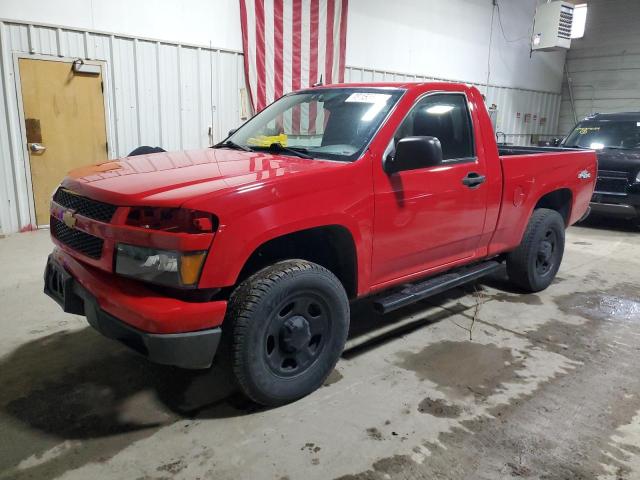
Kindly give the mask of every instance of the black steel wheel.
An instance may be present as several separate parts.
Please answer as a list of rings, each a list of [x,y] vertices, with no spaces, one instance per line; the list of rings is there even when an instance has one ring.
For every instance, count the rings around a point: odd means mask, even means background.
[[[264,348],[265,360],[275,375],[282,377],[291,377],[305,371],[317,360],[326,344],[326,340],[331,331],[331,319],[329,313],[329,308],[324,298],[310,291],[294,293],[273,310],[267,329]]]
[[[240,284],[231,297],[223,330],[230,345],[231,364],[238,384],[243,392],[252,400],[263,405],[274,406],[297,400],[320,387],[335,365],[345,345],[349,323],[349,304],[347,296],[341,283],[331,272],[319,265],[301,260],[289,260],[277,263],[258,272]]]
[[[507,255],[507,272],[510,279],[517,286],[528,292],[535,292],[543,290],[549,286],[557,274],[563,257],[565,236],[565,226],[564,219],[557,211],[548,209],[537,209],[533,213],[523,237],[522,241],[518,248]]]
[[[549,228],[543,235],[542,239],[538,242],[538,249],[535,262],[536,273],[540,276],[545,276],[552,270],[555,264],[556,258],[555,252],[558,247],[558,235],[554,228]]]

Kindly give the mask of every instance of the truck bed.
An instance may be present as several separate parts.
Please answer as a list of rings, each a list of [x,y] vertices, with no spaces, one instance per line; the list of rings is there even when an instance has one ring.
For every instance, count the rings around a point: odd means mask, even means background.
[[[567,227],[579,220],[587,210],[595,182],[595,152],[581,149],[550,147],[526,147],[516,146],[510,147],[498,146],[503,179],[503,196],[500,214],[489,252],[507,251],[518,245],[537,200],[554,191],[570,208],[563,213]]]
[[[516,146],[500,145],[499,143],[498,147],[499,155],[501,156],[522,155],[526,155],[542,153],[554,153],[572,151],[583,151],[582,149],[555,147],[524,146]]]

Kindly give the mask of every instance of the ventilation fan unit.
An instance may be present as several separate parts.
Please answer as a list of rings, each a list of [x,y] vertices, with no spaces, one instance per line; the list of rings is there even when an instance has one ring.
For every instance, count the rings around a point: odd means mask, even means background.
[[[554,1],[539,5],[536,11],[534,23],[534,29],[532,41],[532,50],[543,51],[552,51],[570,48],[574,8],[572,3],[561,1]]]

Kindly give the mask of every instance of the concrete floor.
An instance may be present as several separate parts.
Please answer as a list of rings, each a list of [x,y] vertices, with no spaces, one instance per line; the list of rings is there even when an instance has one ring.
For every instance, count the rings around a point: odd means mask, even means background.
[[[47,232],[24,233],[0,240],[0,479],[132,479],[478,479],[640,479],[640,233],[622,224],[593,225],[570,228],[564,262],[555,284],[540,295],[517,295],[499,278],[425,302],[384,317],[374,314],[366,302],[354,306],[349,347],[324,388],[295,404],[276,409],[257,409],[234,394],[224,370],[198,374],[154,366],[87,327],[84,318],[65,314],[41,293],[43,265],[51,248]]]

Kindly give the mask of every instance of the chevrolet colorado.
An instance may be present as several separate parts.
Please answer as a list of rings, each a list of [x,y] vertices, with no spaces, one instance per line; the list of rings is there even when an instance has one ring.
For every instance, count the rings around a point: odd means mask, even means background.
[[[90,324],[105,336],[118,340],[155,362],[187,368],[209,368],[216,353],[225,355],[242,391],[255,402],[277,406],[301,398],[320,386],[335,365],[345,345],[350,321],[350,300],[368,296],[383,313],[496,271],[505,264],[510,280],[524,291],[535,292],[550,286],[563,256],[565,229],[586,213],[597,173],[594,151],[510,146],[499,151],[481,93],[474,87],[449,83],[406,83],[402,84],[352,84],[321,86],[285,95],[245,123],[221,143],[203,150],[133,156],[70,172],[52,198],[50,228],[55,247],[45,269],[45,292],[69,312],[86,316]]]

